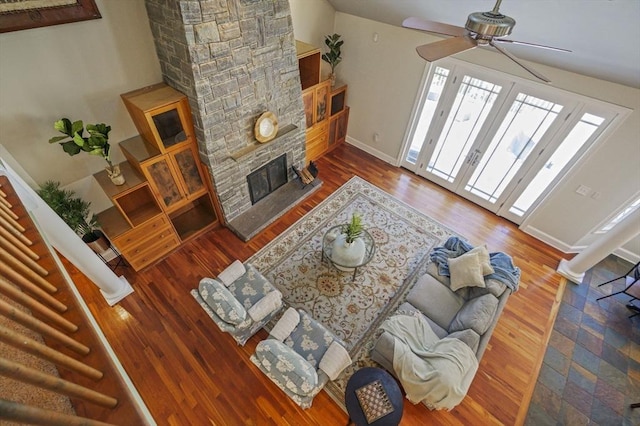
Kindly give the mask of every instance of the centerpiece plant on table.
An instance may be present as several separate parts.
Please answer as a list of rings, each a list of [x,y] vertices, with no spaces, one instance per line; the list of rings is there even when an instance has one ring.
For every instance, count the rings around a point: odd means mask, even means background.
[[[342,225],[341,232],[334,241],[332,249],[331,258],[335,266],[339,269],[348,271],[362,263],[364,258],[366,249],[365,244],[361,237],[363,231],[362,216],[357,213],[353,213],[349,223]]]

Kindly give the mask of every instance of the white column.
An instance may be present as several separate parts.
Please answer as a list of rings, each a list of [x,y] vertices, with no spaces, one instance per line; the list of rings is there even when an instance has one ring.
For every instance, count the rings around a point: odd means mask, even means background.
[[[112,306],[134,291],[124,276],[118,277],[82,240],[35,192],[5,161],[1,161],[0,166],[0,173],[8,176],[18,196],[27,210],[32,216],[49,243],[53,246],[99,287],[102,294],[110,306]]]
[[[590,245],[572,259],[568,260],[562,259],[557,269],[557,272],[571,281],[577,283],[581,283],[586,271],[610,254],[616,249],[622,246],[640,233],[640,208],[635,211]]]

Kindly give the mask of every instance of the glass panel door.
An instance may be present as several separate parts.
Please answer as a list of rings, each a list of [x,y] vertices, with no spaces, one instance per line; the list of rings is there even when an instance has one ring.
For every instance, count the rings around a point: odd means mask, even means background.
[[[579,120],[573,125],[557,147],[548,149],[549,153],[548,159],[544,157],[540,167],[535,168],[535,176],[529,181],[523,181],[524,189],[515,193],[504,206],[500,209],[499,214],[517,223],[521,222],[523,218],[539,201],[541,197],[566,171],[577,155],[581,154],[594,140],[602,131],[610,119],[589,113],[583,113]]]
[[[596,102],[533,82],[525,82],[495,70],[487,72],[452,59],[440,60],[425,79],[410,127],[401,162],[402,166],[516,223],[522,223],[544,197],[545,193],[557,183],[605,130],[620,113],[614,106]]]
[[[495,103],[497,97],[503,87],[469,76],[464,76],[455,100],[440,136],[426,168],[427,172],[449,182],[454,182],[463,165],[471,159],[469,153],[479,133]]]
[[[424,143],[435,112],[449,75],[451,71],[443,67],[437,66],[434,71],[431,82],[428,89],[424,95],[422,101],[422,107],[412,135],[410,144],[406,153],[404,161],[404,165],[410,168],[416,164],[419,155]]]
[[[563,108],[562,105],[522,93],[518,93],[498,129],[493,135],[492,139],[482,156],[475,154],[471,161],[472,175],[466,182],[463,189],[467,193],[467,197],[478,198],[475,202],[486,207],[496,204],[530,155],[536,149]]]

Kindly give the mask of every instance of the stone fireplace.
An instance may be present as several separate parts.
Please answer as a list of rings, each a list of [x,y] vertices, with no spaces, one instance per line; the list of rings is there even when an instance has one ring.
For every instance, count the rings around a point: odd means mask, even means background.
[[[146,6],[164,79],[168,84],[186,94],[189,98],[201,159],[209,171],[225,222],[229,223],[253,207],[247,177],[276,158],[284,156],[286,177],[289,181],[295,177],[290,167],[304,168],[305,158],[305,125],[300,82],[290,10],[288,0],[146,0]],[[276,114],[281,129],[285,127],[274,140],[264,144],[257,144],[253,131],[257,118],[267,110]]]

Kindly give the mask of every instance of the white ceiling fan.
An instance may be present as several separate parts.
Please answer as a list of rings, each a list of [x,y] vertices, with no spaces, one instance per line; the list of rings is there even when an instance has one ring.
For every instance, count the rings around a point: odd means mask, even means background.
[[[444,40],[419,46],[415,49],[421,57],[430,62],[480,46],[491,46],[512,60],[527,71],[539,79],[549,83],[549,79],[540,73],[525,65],[515,56],[496,43],[509,43],[548,49],[557,51],[570,52],[570,50],[500,38],[509,35],[516,23],[514,19],[499,12],[499,8],[502,0],[497,0],[493,10],[488,12],[474,12],[468,16],[465,27],[461,27],[412,17],[405,19],[402,25],[405,27],[454,37]]]

